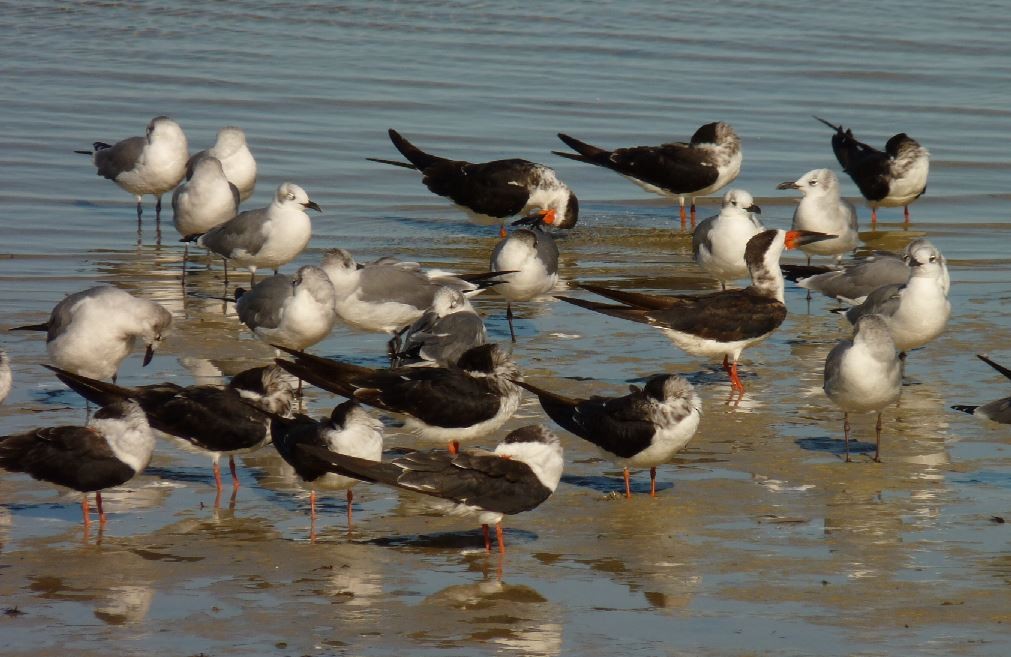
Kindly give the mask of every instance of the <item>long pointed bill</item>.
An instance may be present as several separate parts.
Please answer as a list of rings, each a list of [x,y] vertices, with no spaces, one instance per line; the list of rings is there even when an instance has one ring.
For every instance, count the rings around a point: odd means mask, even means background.
[[[785,244],[785,248],[790,249],[794,249],[807,244],[832,239],[838,237],[837,235],[803,230],[792,230],[786,232]]]
[[[747,211],[751,213],[760,214],[762,212],[760,207],[756,204],[752,204],[752,205],[744,209]]]
[[[302,206],[308,209],[312,209],[318,212],[322,212],[322,208],[316,203],[312,201],[305,202]]]
[[[548,225],[552,225],[556,222],[557,214],[554,209],[536,211],[526,216],[511,223],[512,226],[530,225],[534,226],[542,224]]]
[[[146,347],[145,353],[142,365],[146,367],[152,361],[154,353],[154,345],[149,343]]]

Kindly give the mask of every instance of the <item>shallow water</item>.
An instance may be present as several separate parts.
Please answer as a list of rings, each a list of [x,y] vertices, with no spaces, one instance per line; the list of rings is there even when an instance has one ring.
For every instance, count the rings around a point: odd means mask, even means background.
[[[951,268],[953,316],[946,334],[910,357],[902,402],[887,411],[882,463],[841,463],[840,415],[820,391],[822,358],[847,329],[828,303],[788,288],[789,319],[770,340],[744,354],[745,398],[731,406],[722,371],[675,349],[656,331],[553,302],[522,304],[514,355],[529,380],[571,395],[613,394],[659,370],[682,372],[698,386],[706,410],[698,435],[670,466],[661,467],[659,498],[616,499],[620,471],[566,433],[567,474],[555,495],[539,509],[507,520],[505,563],[481,551],[479,531],[464,521],[419,515],[416,501],[379,488],[356,487],[353,530],[348,531],[343,496],[325,497],[315,545],[308,541],[307,500],[268,449],[240,460],[241,490],[216,510],[208,460],[160,443],[149,471],[107,497],[112,516],[104,532],[81,533],[78,498],[18,475],[0,475],[0,594],[8,614],[1,620],[6,654],[403,654],[1006,655],[1011,608],[1007,518],[1011,479],[1007,429],[949,410],[952,403],[981,403],[1007,394],[1008,382],[971,356],[984,350],[1009,363],[1011,264],[1007,215],[1008,13],[996,2],[945,8],[897,1],[816,8],[779,2],[614,5],[606,3],[352,4],[343,8],[295,3],[204,4],[198,9],[36,2],[4,7],[0,119],[0,294],[6,313],[0,328],[40,322],[63,295],[105,281],[163,303],[175,316],[175,329],[148,369],[133,355],[119,372],[125,384],[231,374],[271,358],[222,302],[181,294],[181,254],[167,211],[161,245],[155,245],[152,203],[146,202],[141,247],[136,245],[133,202],[72,150],[141,132],[151,116],[168,113],[185,127],[192,151],[208,146],[222,124],[242,125],[260,164],[261,180],[247,207],[262,206],[283,179],[298,182],[325,208],[301,263],[315,262],[324,248],[344,246],[364,260],[389,253],[463,271],[483,270],[495,239],[421,186],[415,174],[363,161],[396,155],[384,132],[392,126],[433,152],[476,161],[514,155],[552,164],[581,197],[581,224],[562,245],[564,277],[650,291],[714,287],[689,261],[687,236],[677,233],[671,205],[606,172],[551,156],[559,130],[609,146],[687,138],[702,122],[728,120],[743,138],[746,162],[735,185],[755,194],[767,226],[787,226],[794,200],[774,186],[815,167],[834,166],[827,131],[810,114],[845,124],[874,145],[903,130],[932,150],[931,184],[903,231],[900,210],[884,209],[870,248],[896,248],[925,233],[945,252]],[[0,411],[2,433],[83,420],[83,403],[39,367],[46,353],[39,336],[14,332],[1,339],[14,361],[16,387]],[[338,328],[315,352],[380,365],[384,338]],[[490,294],[477,302],[494,339],[508,341],[503,302]],[[223,282],[217,268],[191,276],[189,291],[220,295]],[[529,399],[505,431],[544,417]],[[311,389],[308,408],[324,413],[335,400]],[[870,417],[853,423],[866,449]],[[390,446],[410,446],[412,438],[391,430]],[[702,217],[718,202],[704,199]]]

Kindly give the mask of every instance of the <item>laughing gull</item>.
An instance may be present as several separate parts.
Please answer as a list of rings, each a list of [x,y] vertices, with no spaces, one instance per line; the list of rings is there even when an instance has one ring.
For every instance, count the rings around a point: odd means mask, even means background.
[[[259,338],[268,344],[279,345],[300,351],[321,341],[329,334],[336,320],[334,289],[326,273],[317,266],[302,266],[294,277],[278,274],[262,280],[247,292],[240,288],[236,289],[236,311],[240,320]]]
[[[862,304],[850,308],[846,313],[846,318],[854,325],[861,316],[872,314],[880,315],[889,327],[897,349],[904,353],[928,343],[943,333],[950,315],[951,305],[947,297],[948,287],[947,269],[943,257],[936,247],[925,241],[909,252],[910,278],[905,284],[883,286],[870,293]]]
[[[835,235],[835,238],[807,244],[800,249],[806,253],[808,265],[812,255],[824,255],[835,256],[838,263],[843,254],[852,250],[860,243],[856,213],[851,203],[840,197],[838,179],[835,173],[828,169],[816,169],[808,172],[795,181],[778,184],[777,189],[795,189],[802,192],[803,196],[793,215],[792,230],[804,230]]]
[[[743,256],[749,239],[766,229],[755,215],[761,213],[761,209],[754,202],[752,195],[746,191],[734,188],[724,195],[721,211],[718,215],[705,219],[698,224],[692,235],[692,251],[695,262],[704,270],[718,279],[722,289],[726,289],[727,282],[748,277],[748,268]]]
[[[1011,397],[1006,397],[981,405],[953,405],[953,409],[957,410],[1002,424],[1011,424]],[[980,354],[976,356],[1007,378],[1011,380],[1011,370],[993,361],[985,355]]]
[[[630,393],[621,397],[592,397],[588,399],[569,398],[520,381],[520,386],[535,394],[547,415],[563,428],[595,445],[615,459],[624,472],[626,498],[631,498],[629,467],[650,467],[650,496],[656,497],[656,466],[667,462],[691,440],[697,430],[701,417],[701,400],[688,380],[676,375],[658,374],[650,377],[643,388],[630,385]]]
[[[880,462],[880,441],[882,425],[882,410],[898,400],[901,390],[902,366],[887,324],[880,315],[869,314],[863,316],[856,322],[852,339],[839,341],[828,355],[824,367],[824,390],[827,396],[844,411],[844,434],[846,462],[850,462],[849,447],[849,413],[854,412],[877,412],[875,461]]]
[[[63,486],[83,493],[82,511],[84,527],[91,525],[87,494],[94,491],[100,524],[106,523],[101,490],[124,484],[142,471],[148,465],[155,443],[154,436],[139,405],[131,400],[118,400],[97,411],[86,426],[67,426],[47,427],[24,433],[0,437],[0,468],[13,472],[23,472],[35,479]]]
[[[513,321],[512,303],[531,300],[548,293],[558,284],[559,276],[558,271],[559,251],[552,235],[543,230],[542,226],[554,220],[553,216],[543,211],[513,222],[514,226],[529,224],[531,228],[521,228],[514,230],[498,243],[491,254],[490,270],[503,273],[492,289],[507,299],[507,318],[512,342],[516,342]]]
[[[463,292],[442,286],[436,293],[431,306],[401,334],[401,349],[398,355],[397,365],[404,364],[432,365],[443,367],[454,366],[462,354],[472,348],[486,343],[487,335],[484,323]]]
[[[203,385],[184,387],[171,383],[164,383],[128,388],[106,383],[56,368],[51,368],[60,380],[89,401],[100,404],[109,404],[121,399],[134,399],[139,403],[151,426],[183,446],[209,455],[212,460],[215,482],[219,495],[222,487],[219,463],[220,455],[227,454],[235,490],[239,485],[234,460],[234,455],[259,450],[269,439],[270,414],[290,416],[294,394],[285,374],[274,365],[249,369],[233,377],[226,387]]]
[[[182,241],[194,241],[225,259],[225,276],[227,282],[227,260],[233,261],[234,265],[248,268],[251,274],[251,285],[255,284],[255,273],[258,268],[270,268],[274,270],[296,258],[308,243],[311,236],[311,221],[305,210],[312,209],[321,212],[320,206],[311,200],[303,189],[294,183],[285,182],[278,187],[273,201],[265,208],[242,212],[226,222],[202,234],[195,234],[184,237]]]
[[[492,343],[470,349],[461,356],[454,367],[374,369],[322,358],[282,348],[294,357],[294,362],[277,359],[277,364],[295,376],[323,389],[386,411],[406,415],[406,429],[416,432],[424,440],[449,442],[451,451],[458,449],[459,442],[485,436],[503,425],[517,410],[522,392],[513,381],[521,378],[518,368],[508,353]]]
[[[10,359],[6,352],[0,348],[0,404],[4,401],[8,395],[12,387],[12,371],[10,365]]]
[[[237,188],[240,201],[246,201],[252,194],[256,185],[257,167],[256,162],[248,147],[244,131],[237,127],[230,126],[219,129],[215,144],[209,149],[199,152],[192,157],[187,164],[187,179],[192,176],[199,161],[205,157],[213,157],[220,161],[225,175],[230,182]]]
[[[873,225],[877,220],[877,207],[904,207],[904,220],[908,224],[910,216],[908,206],[926,191],[929,168],[929,151],[904,133],[895,134],[887,142],[883,152],[857,140],[849,129],[845,130],[818,117],[813,117],[836,131],[832,138],[832,147],[837,159],[844,170],[852,179],[871,208],[871,220]]]
[[[145,137],[136,136],[125,139],[112,145],[102,142],[94,142],[92,151],[74,151],[81,154],[91,155],[99,175],[114,182],[137,199],[138,232],[142,215],[142,196],[153,194],[156,198],[156,223],[160,226],[161,196],[173,189],[184,179],[188,154],[187,138],[179,125],[169,117],[157,116],[148,123]]]
[[[840,269],[822,266],[782,265],[782,269],[787,279],[795,281],[799,286],[852,305],[859,305],[877,288],[888,285],[902,285],[908,281],[911,271],[909,264],[912,252],[923,246],[937,250],[926,238],[918,238],[908,243],[902,253],[878,252]],[[942,268],[942,287],[947,295],[950,282],[944,257],[937,251]]]
[[[418,170],[423,176],[422,182],[434,194],[448,198],[466,212],[471,222],[481,225],[501,225],[510,217],[538,209],[548,211],[557,216],[556,227],[562,229],[572,228],[578,220],[578,201],[574,193],[560,180],[551,168],[522,159],[509,159],[480,163],[450,160],[424,152],[390,128],[389,135],[394,145],[410,163],[368,158],[372,161]]]
[[[728,123],[718,122],[703,125],[693,135],[690,142],[667,143],[657,146],[636,146],[609,151],[580,141],[560,132],[557,136],[578,154],[554,151],[556,155],[608,168],[628,178],[647,191],[665,196],[679,198],[681,227],[686,226],[685,197],[691,196],[691,227],[695,227],[695,198],[717,192],[736,178],[740,170],[742,159],[740,140],[732,127]]]
[[[348,527],[351,523],[353,494],[351,488],[359,479],[332,473],[327,463],[307,451],[297,448],[301,445],[314,446],[332,453],[377,462],[381,461],[383,445],[383,424],[355,401],[350,400],[335,406],[329,417],[318,420],[302,415],[289,419],[278,416],[273,417],[271,427],[272,442],[282,459],[292,467],[300,480],[309,486],[311,519],[315,522],[317,489],[332,490],[346,490]]]
[[[211,156],[204,156],[197,162],[189,180],[177,187],[172,196],[173,222],[176,230],[183,237],[194,234],[202,234],[234,217],[238,213],[239,199],[238,189],[226,178],[220,160]],[[185,279],[189,242],[185,242],[183,265],[183,279]]]
[[[172,320],[171,314],[157,303],[135,297],[119,288],[105,285],[90,288],[67,296],[54,307],[48,321],[42,324],[18,327],[10,330],[46,331],[48,357],[59,367],[90,378],[115,380],[119,365],[132,350],[136,339],[140,338],[146,346],[143,366],[149,364]]]
[[[711,358],[723,356],[723,367],[729,376],[734,390],[743,393],[744,389],[737,372],[737,362],[743,349],[766,339],[781,325],[787,314],[784,298],[784,281],[779,265],[780,255],[784,248],[790,249],[833,236],[805,231],[767,230],[749,239],[744,255],[753,281],[749,287],[739,290],[726,290],[698,296],[677,295],[661,296],[622,291],[586,284],[579,286],[589,291],[619,302],[619,304],[603,304],[570,297],[557,297],[569,303],[615,317],[650,325],[660,329],[677,346],[690,354]]]
[[[501,523],[504,516],[532,510],[548,499],[558,486],[564,466],[563,450],[557,437],[541,425],[530,425],[511,431],[493,452],[477,449],[451,454],[441,450],[415,451],[385,463],[338,454],[319,447],[300,447],[305,451],[329,463],[332,470],[340,474],[436,497],[452,503],[438,506],[447,515],[477,515],[483,531],[486,551],[491,551],[489,525],[495,524],[499,552],[505,554],[505,548]]]

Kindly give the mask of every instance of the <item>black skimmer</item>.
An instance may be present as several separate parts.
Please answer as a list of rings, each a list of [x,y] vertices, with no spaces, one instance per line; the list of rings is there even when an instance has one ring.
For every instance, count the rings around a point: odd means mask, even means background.
[[[510,355],[493,343],[471,348],[461,356],[454,367],[406,367],[391,369],[375,369],[318,357],[284,348],[280,348],[294,357],[294,362],[278,359],[277,364],[293,375],[320,388],[383,410],[406,415],[406,427],[428,441],[449,441],[450,451],[457,450],[461,441],[482,437],[496,430],[510,418],[518,408],[521,392],[514,382],[521,375]]]
[[[340,475],[331,471],[329,464],[307,451],[297,448],[301,445],[315,446],[333,453],[378,462],[382,459],[383,437],[383,425],[355,401],[350,400],[335,406],[329,417],[318,420],[302,415],[290,419],[277,415],[272,415],[271,432],[272,442],[278,453],[295,471],[300,480],[308,484],[310,491],[310,508],[313,524],[316,516],[316,501],[317,489],[336,490],[346,490],[348,524],[351,524],[353,494],[351,488],[359,479]]]
[[[908,206],[926,191],[929,168],[929,151],[905,133],[894,134],[886,143],[885,150],[881,151],[859,141],[853,136],[852,131],[830,123],[818,117],[814,118],[836,131],[832,138],[832,147],[838,161],[857,186],[870,207],[872,224],[877,222],[877,207],[904,207],[904,220],[908,224],[910,216]]]
[[[337,318],[335,307],[335,292],[328,276],[321,268],[307,265],[300,268],[293,277],[280,274],[263,279],[250,290],[236,289],[236,311],[240,320],[259,338],[269,344],[277,344],[300,351],[321,341],[329,334]]]
[[[692,251],[695,262],[704,270],[718,279],[722,289],[726,289],[726,282],[747,277],[749,272],[744,257],[745,247],[751,237],[766,229],[755,215],[762,213],[760,207],[755,203],[751,194],[744,190],[732,189],[724,195],[720,214],[700,221],[692,234]]]
[[[681,227],[686,225],[685,196],[691,197],[691,227],[695,227],[695,198],[717,192],[736,178],[740,170],[742,159],[740,139],[728,123],[717,122],[703,125],[693,135],[688,143],[681,142],[667,143],[656,146],[636,146],[609,151],[580,141],[560,132],[557,136],[577,153],[552,151],[557,155],[607,168],[625,176],[647,191],[665,196],[679,198]]]
[[[507,318],[512,342],[516,342],[513,321],[512,303],[531,300],[548,293],[558,284],[559,276],[558,271],[559,251],[552,235],[543,230],[542,226],[556,218],[542,211],[513,222],[514,226],[529,225],[529,228],[515,229],[495,245],[490,260],[490,270],[502,273],[493,289],[507,299]]]
[[[795,189],[802,192],[803,196],[793,215],[792,230],[803,230],[836,235],[831,239],[819,241],[802,246],[801,250],[805,252],[809,266],[812,255],[824,255],[835,256],[837,263],[841,260],[842,254],[853,250],[860,243],[856,213],[851,203],[840,197],[838,178],[834,172],[828,169],[816,169],[808,172],[795,181],[778,184],[777,189]]]
[[[508,218],[537,209],[546,211],[555,217],[552,225],[560,229],[573,228],[577,222],[579,207],[576,196],[549,167],[522,159],[508,159],[479,163],[451,160],[426,153],[411,143],[391,128],[388,134],[394,145],[410,163],[372,158],[368,160],[418,170],[423,176],[422,182],[433,193],[450,199],[467,213],[470,221],[479,225],[502,225]],[[504,238],[504,227],[500,230]]]
[[[48,321],[42,324],[18,327],[10,330],[46,331],[47,335],[47,351],[50,359],[59,367],[84,376],[99,379],[115,379],[120,363],[131,352],[138,337],[146,344],[143,366],[148,365],[171,324],[171,314],[157,303],[136,297],[116,287],[104,285],[90,288],[67,296],[54,307]]]
[[[862,303],[849,309],[845,317],[854,325],[861,316],[872,314],[880,315],[889,327],[897,349],[904,353],[928,343],[940,335],[945,329],[951,310],[951,304],[947,297],[949,281],[944,258],[936,247],[925,241],[909,252],[910,277],[906,283],[899,285],[887,285],[872,291]]]
[[[818,291],[824,295],[851,305],[857,305],[863,302],[870,293],[882,286],[905,284],[909,279],[911,271],[909,264],[911,258],[910,253],[922,246],[934,247],[926,238],[918,238],[908,243],[901,254],[880,251],[858,261],[846,265],[841,268],[824,266],[812,266],[783,264],[781,268],[786,278],[809,290]],[[949,282],[945,261],[941,255],[945,293],[947,293]]]
[[[10,359],[6,352],[0,348],[0,404],[4,401],[8,395],[12,387],[12,371],[10,365]]]
[[[283,372],[274,365],[249,369],[233,377],[225,388],[209,385],[184,387],[169,383],[155,384],[130,388],[118,386],[50,367],[61,381],[90,401],[100,404],[108,404],[123,398],[135,399],[144,411],[152,428],[177,439],[212,458],[216,488],[219,494],[222,488],[219,461],[220,455],[227,454],[234,488],[240,487],[234,461],[234,455],[257,450],[269,441],[270,413],[289,416],[295,395]]]
[[[1004,424],[1011,424],[1011,397],[1006,397],[981,405],[955,405],[951,408],[996,422]],[[1011,380],[1011,370],[993,361],[985,355],[980,354],[976,356],[1007,378]]]
[[[448,367],[456,364],[460,357],[471,348],[485,344],[487,340],[486,328],[481,318],[474,309],[469,300],[462,292],[442,286],[436,293],[431,306],[401,334],[401,347],[397,357],[397,365],[407,364],[430,365]]]
[[[265,208],[245,211],[202,234],[191,234],[181,240],[188,243],[193,241],[224,258],[226,282],[228,261],[232,261],[234,265],[249,268],[251,285],[255,284],[255,273],[258,268],[270,268],[277,272],[278,267],[295,259],[305,248],[311,238],[311,220],[304,210],[311,209],[322,212],[320,206],[311,200],[303,189],[294,183],[286,182],[279,186],[271,203]]]
[[[215,144],[209,149],[196,153],[187,163],[187,179],[191,178],[199,161],[205,157],[211,157],[219,160],[225,175],[238,191],[240,201],[245,201],[251,196],[255,188],[257,173],[257,166],[254,158],[248,147],[244,131],[237,127],[230,126],[222,128],[218,131]]]
[[[379,483],[439,498],[453,503],[442,508],[447,515],[477,515],[484,533],[486,551],[491,551],[489,525],[495,524],[499,552],[505,554],[505,547],[501,523],[503,516],[532,510],[549,498],[559,483],[564,465],[562,448],[557,437],[541,425],[530,425],[511,431],[493,452],[467,449],[454,454],[439,450],[415,451],[385,463],[338,454],[320,447],[300,447],[305,451],[329,463],[332,471],[369,482]]]
[[[156,222],[160,237],[160,217],[162,195],[174,189],[185,177],[188,154],[188,146],[185,134],[176,122],[165,116],[157,116],[148,123],[145,137],[136,136],[122,140],[112,145],[102,142],[94,142],[91,151],[80,150],[75,152],[91,156],[98,175],[113,181],[121,188],[134,196],[137,202],[138,240],[142,213],[142,196],[153,194],[156,198]]]
[[[839,341],[830,352],[825,360],[823,389],[828,397],[844,411],[845,462],[851,462],[849,452],[850,412],[877,412],[875,461],[880,463],[880,441],[882,425],[882,410],[898,400],[901,392],[902,368],[888,326],[882,317],[871,314],[862,316],[856,323],[852,339]]]
[[[626,498],[631,498],[629,467],[650,467],[650,496],[656,497],[656,466],[668,462],[673,455],[684,447],[695,434],[701,418],[701,400],[690,383],[679,375],[659,374],[650,377],[642,388],[630,385],[631,393],[620,397],[592,397],[588,399],[568,398],[523,382],[517,384],[536,395],[548,416],[563,428],[595,445],[613,457],[624,470]]]
[[[83,522],[86,527],[90,524],[88,493],[95,492],[100,524],[106,523],[101,494],[102,490],[124,484],[142,471],[149,463],[155,442],[154,436],[140,407],[135,401],[119,399],[97,411],[86,426],[69,426],[47,427],[24,433],[0,437],[0,468],[13,472],[23,472],[34,478],[76,490],[84,494],[82,501]]]
[[[660,329],[675,345],[691,354],[706,357],[723,357],[723,366],[729,375],[733,389],[743,394],[744,389],[737,372],[737,361],[743,349],[766,339],[780,326],[787,314],[784,298],[784,281],[779,265],[780,254],[784,248],[792,249],[817,240],[830,239],[831,235],[801,231],[767,230],[748,240],[745,254],[752,280],[750,287],[738,290],[725,290],[698,296],[677,295],[663,296],[621,291],[585,284],[579,287],[619,302],[619,304],[603,304],[570,297],[557,297],[567,302],[605,314],[650,325]]]

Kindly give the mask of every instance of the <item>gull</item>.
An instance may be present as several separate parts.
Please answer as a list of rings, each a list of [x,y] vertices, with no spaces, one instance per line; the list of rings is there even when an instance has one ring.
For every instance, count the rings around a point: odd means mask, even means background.
[[[818,117],[814,118],[836,131],[832,138],[832,146],[838,162],[850,176],[871,208],[871,224],[877,223],[877,207],[904,207],[904,220],[908,224],[910,216],[908,206],[926,191],[929,168],[929,151],[905,133],[894,134],[887,142],[883,152],[857,140],[851,132]]]
[[[510,355],[493,343],[471,348],[461,356],[453,367],[405,367],[389,369],[375,369],[318,357],[285,348],[281,349],[295,358],[294,362],[277,359],[277,364],[293,375],[323,389],[377,408],[406,416],[406,428],[428,441],[447,441],[451,452],[458,450],[460,441],[483,437],[501,427],[518,409],[521,393],[514,381],[521,375]]]
[[[282,371],[274,366],[251,368],[234,376],[226,387],[203,385],[183,387],[173,383],[163,383],[129,388],[107,383],[50,366],[60,380],[83,397],[98,404],[111,404],[123,399],[134,399],[139,403],[152,428],[211,458],[216,487],[219,495],[222,489],[219,461],[222,454],[228,454],[234,490],[240,487],[233,456],[259,449],[269,440],[270,414],[289,416],[295,396]]]
[[[353,494],[351,488],[360,480],[331,472],[330,464],[298,446],[314,446],[332,453],[377,462],[381,461],[383,444],[383,425],[356,401],[349,400],[334,407],[329,417],[316,420],[302,414],[292,419],[276,416],[272,418],[271,430],[272,442],[281,458],[294,469],[300,480],[309,486],[311,519],[315,522],[317,489],[346,491],[348,524],[351,524]]]
[[[531,300],[548,293],[558,284],[559,276],[558,271],[559,252],[554,237],[549,233],[543,230],[543,226],[555,220],[555,216],[542,211],[513,222],[514,226],[529,225],[529,228],[520,228],[512,231],[494,247],[490,261],[490,270],[502,273],[493,289],[507,299],[507,318],[512,342],[516,342],[513,321],[512,303]]]
[[[851,461],[849,453],[850,412],[877,412],[875,461],[880,463],[880,443],[882,424],[882,410],[898,400],[901,390],[902,366],[886,321],[880,315],[868,314],[857,319],[852,340],[843,340],[836,344],[827,356],[824,367],[824,391],[829,398],[844,411],[844,432],[846,463]]]
[[[471,222],[481,225],[501,225],[507,218],[539,209],[558,215],[556,228],[572,228],[578,220],[578,201],[574,193],[560,180],[551,168],[522,159],[507,159],[481,163],[450,160],[424,152],[391,128],[388,134],[394,145],[410,163],[372,158],[368,160],[417,170],[423,175],[422,181],[431,192],[449,199],[466,212]]]
[[[239,197],[238,189],[226,177],[220,161],[213,156],[204,156],[198,160],[189,179],[176,188],[172,197],[173,221],[175,229],[183,237],[194,234],[202,234],[234,217],[238,213]],[[183,276],[185,280],[189,242],[185,242]]]
[[[269,277],[259,282],[248,292],[240,288],[236,289],[236,311],[240,320],[262,341],[300,351],[321,341],[329,334],[337,318],[334,306],[335,296],[332,284],[324,271],[318,267],[309,265],[300,268],[294,277],[280,274]]]
[[[889,327],[897,349],[903,353],[925,345],[943,333],[950,315],[951,305],[947,297],[948,287],[947,269],[943,257],[937,249],[928,242],[919,245],[909,252],[910,277],[906,283],[882,286],[870,293],[862,304],[850,308],[846,313],[847,320],[853,325],[862,316],[870,314],[880,315]]]
[[[615,290],[599,286],[584,284],[579,287],[619,302],[619,304],[603,304],[570,297],[558,297],[566,302],[601,313],[653,326],[661,330],[678,347],[691,354],[711,358],[723,356],[723,368],[728,373],[733,389],[743,394],[744,389],[737,372],[737,362],[743,349],[766,339],[781,325],[787,314],[784,298],[784,281],[779,265],[780,255],[784,248],[792,249],[811,242],[833,237],[828,235],[806,231],[767,230],[752,237],[747,243],[745,257],[753,281],[748,288],[737,290],[725,290],[697,296],[679,295],[661,296]]]
[[[761,209],[754,202],[752,195],[746,191],[734,188],[724,195],[721,211],[718,215],[705,219],[698,224],[692,235],[692,251],[695,262],[703,269],[718,279],[722,289],[726,289],[726,282],[747,277],[749,272],[744,257],[747,240],[766,229],[755,215],[761,213]]]
[[[996,422],[1004,424],[1011,424],[1011,397],[1006,397],[981,405],[955,405],[951,408]],[[1011,380],[1011,370],[995,362],[985,355],[977,354],[978,358],[992,367],[1007,378]]]
[[[94,492],[100,525],[106,525],[101,490],[124,484],[142,471],[149,464],[155,441],[154,436],[141,408],[136,402],[124,399],[115,401],[96,412],[86,426],[63,426],[39,428],[29,432],[0,437],[0,468],[13,472],[23,472],[35,479],[67,487],[82,493],[82,512],[84,527],[91,525],[87,493]]]
[[[695,198],[717,192],[736,178],[740,171],[742,155],[739,137],[729,124],[721,122],[704,124],[695,132],[688,143],[681,142],[667,143],[656,146],[636,146],[609,151],[580,141],[561,132],[557,136],[577,153],[552,151],[557,155],[610,169],[626,177],[647,191],[665,196],[679,198],[681,227],[686,225],[685,196],[691,197],[691,226],[695,227]]]
[[[658,374],[650,377],[642,388],[630,385],[630,393],[621,397],[607,397],[595,396],[588,399],[568,398],[523,382],[517,384],[536,395],[548,416],[562,427],[611,455],[624,472],[626,498],[631,498],[629,467],[650,467],[650,497],[656,497],[656,466],[667,462],[690,441],[696,432],[701,418],[701,400],[688,380],[673,374]]]
[[[231,260],[235,265],[248,268],[251,276],[250,286],[254,284],[256,268],[273,268],[276,274],[278,267],[293,260],[303,251],[311,236],[311,222],[305,210],[312,209],[321,212],[320,206],[311,200],[303,189],[294,183],[285,182],[278,187],[273,201],[265,208],[245,211],[202,234],[192,234],[183,238],[184,243],[194,241],[225,259],[225,276],[227,282],[227,261]]]
[[[338,454],[320,447],[300,447],[305,451],[330,464],[331,471],[368,482],[379,483],[446,500],[451,504],[440,505],[440,510],[449,515],[476,515],[482,526],[486,551],[491,551],[489,526],[495,524],[499,553],[506,553],[501,522],[504,516],[532,510],[548,499],[558,486],[564,466],[563,450],[557,437],[541,425],[530,425],[514,430],[492,451],[469,449],[453,454],[440,450],[415,451],[385,463]]]
[[[792,230],[804,230],[835,235],[833,239],[824,240],[808,244],[800,248],[805,252],[809,266],[812,255],[826,255],[835,256],[838,262],[844,253],[853,250],[859,243],[858,227],[856,214],[852,204],[840,197],[838,180],[834,172],[828,169],[816,169],[808,172],[793,182],[785,182],[778,185],[776,189],[796,189],[802,192],[803,196],[793,215]]]
[[[92,156],[93,163],[97,168],[97,174],[114,182],[122,189],[135,196],[137,203],[138,233],[142,215],[142,196],[153,194],[156,198],[156,224],[160,226],[161,196],[176,187],[185,177],[188,154],[187,138],[179,125],[167,116],[159,116],[152,119],[147,126],[146,135],[127,138],[112,145],[102,142],[94,142],[92,151],[79,150],[75,152]]]
[[[436,292],[431,306],[401,334],[401,348],[397,356],[398,364],[433,365],[443,367],[455,365],[461,356],[471,348],[485,344],[487,340],[486,328],[481,318],[474,309],[468,298],[461,292],[448,287],[441,287]]]
[[[248,147],[244,131],[240,128],[232,126],[225,126],[218,131],[215,144],[209,149],[196,153],[187,163],[187,179],[192,176],[196,166],[202,158],[209,156],[218,159],[221,163],[225,176],[238,190],[240,201],[246,201],[252,194],[256,185],[257,167],[256,162]]]
[[[132,350],[136,339],[140,338],[146,346],[143,366],[148,365],[172,322],[171,314],[157,303],[136,297],[116,287],[104,285],[90,288],[67,296],[54,307],[47,322],[41,324],[18,327],[10,330],[47,331],[47,351],[50,359],[59,367],[90,378],[115,380],[119,365]]]

